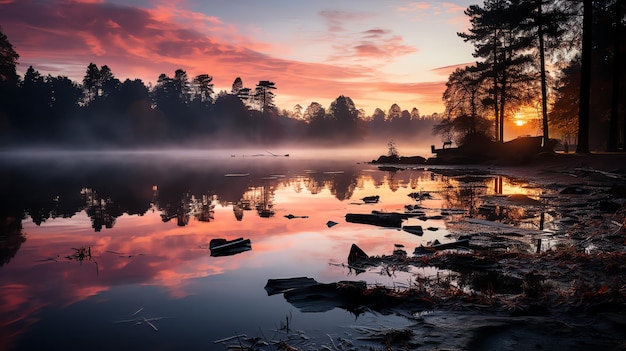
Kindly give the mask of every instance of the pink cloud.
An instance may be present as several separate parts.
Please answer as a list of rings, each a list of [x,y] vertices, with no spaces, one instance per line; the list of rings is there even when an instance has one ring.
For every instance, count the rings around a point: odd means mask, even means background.
[[[405,12],[409,12],[422,11],[427,10],[431,8],[430,4],[426,2],[412,2],[403,7],[398,8],[398,11]]]
[[[463,13],[466,9],[466,7],[451,3],[442,3],[442,5],[441,5],[445,10],[445,12],[453,13],[457,13],[459,12]]]
[[[412,2],[407,5],[399,7],[396,10],[399,12],[416,14],[417,18],[422,18],[426,16],[443,14],[445,13],[455,15],[453,14],[457,14],[462,17],[466,8],[453,3],[445,2],[438,2],[434,3],[424,2]],[[456,21],[456,17],[452,19]]]
[[[103,3],[97,1],[60,1],[42,2],[27,0],[18,2],[1,3],[0,22],[5,33],[20,55],[20,62],[33,65],[35,69],[56,72],[80,82],[89,63],[109,66],[115,75],[122,80],[140,78],[146,83],[155,81],[160,73],[171,75],[178,68],[185,69],[190,77],[204,73],[212,75],[217,89],[228,89],[236,77],[242,77],[245,86],[252,87],[260,80],[274,80],[279,90],[277,102],[281,101],[281,94],[300,99],[301,105],[320,98],[334,99],[341,94],[351,96],[356,102],[377,96],[376,90],[388,88],[402,90],[403,85],[382,82],[375,65],[363,65],[366,60],[387,62],[396,57],[416,52],[417,48],[404,45],[402,37],[395,35],[388,29],[376,28],[347,35],[350,45],[344,45],[328,63],[313,63],[282,59],[268,54],[272,45],[260,42],[240,34],[229,24],[225,24],[218,18],[176,8],[171,5],[160,5],[151,10]],[[345,21],[360,21],[370,18],[372,14],[353,12],[323,11],[321,15],[330,28]],[[19,70],[25,71],[26,67],[19,66]]]
[[[388,30],[378,28],[376,29],[371,29],[364,32],[363,31],[364,37],[364,38],[373,39],[377,39],[383,37],[391,32],[392,31]]]
[[[361,12],[353,12],[333,10],[325,10],[320,12],[320,15],[325,21],[329,31],[332,32],[344,31],[343,23],[350,22],[356,22],[370,19],[373,15],[373,14]]]
[[[331,56],[330,62],[334,62],[372,60],[372,59],[385,62],[388,62],[398,57],[417,52],[417,48],[403,44],[403,38],[397,35],[393,35],[391,30],[376,28],[361,32],[356,34],[346,40],[347,44],[338,44],[334,46],[335,54]]]

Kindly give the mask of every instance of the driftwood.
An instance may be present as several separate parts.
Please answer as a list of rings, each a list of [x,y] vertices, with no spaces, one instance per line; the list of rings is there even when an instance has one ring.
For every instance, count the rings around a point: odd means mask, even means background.
[[[365,224],[381,226],[386,227],[394,227],[398,228],[401,227],[402,220],[402,216],[396,213],[382,213],[378,212],[380,213],[362,214],[350,213],[346,214],[345,218],[347,222]]]
[[[217,238],[210,241],[209,246],[211,252],[211,256],[226,256],[233,255],[247,251],[251,250],[251,243],[250,239],[239,238],[232,240],[228,240],[221,238]]]

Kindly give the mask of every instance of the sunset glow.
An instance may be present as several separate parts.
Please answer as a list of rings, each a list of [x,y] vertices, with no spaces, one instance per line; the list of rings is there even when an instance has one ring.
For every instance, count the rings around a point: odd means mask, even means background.
[[[215,91],[230,90],[234,78],[241,77],[245,86],[254,86],[259,80],[273,80],[278,88],[276,102],[278,107],[291,110],[296,103],[306,107],[314,100],[327,107],[339,95],[350,96],[369,116],[376,107],[386,110],[394,103],[409,110],[416,106],[423,115],[443,111],[441,97],[448,74],[458,66],[473,62],[471,45],[464,43],[455,33],[467,30],[468,22],[463,12],[473,1],[465,0],[407,2],[403,1],[295,2],[273,2],[269,4],[249,1],[225,2],[192,0],[172,2],[150,0],[128,1],[111,0],[93,1],[59,1],[4,1],[0,3],[0,25],[20,56],[18,73],[22,75],[30,65],[43,74],[64,75],[80,83],[89,63],[109,66],[115,76],[122,80],[139,78],[153,85],[161,72],[170,75],[180,67],[191,76],[206,73],[214,77]]]

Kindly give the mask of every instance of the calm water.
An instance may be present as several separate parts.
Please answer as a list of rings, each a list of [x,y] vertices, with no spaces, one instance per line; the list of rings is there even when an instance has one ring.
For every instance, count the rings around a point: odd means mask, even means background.
[[[302,312],[287,302],[281,294],[269,296],[263,288],[269,279],[307,276],[321,282],[355,280],[400,287],[408,286],[414,274],[433,274],[426,268],[389,275],[376,269],[357,275],[345,266],[350,246],[355,243],[370,255],[391,254],[395,244],[402,244],[410,255],[415,247],[432,241],[449,242],[446,219],[408,219],[405,223],[432,227],[420,237],[398,229],[345,222],[345,213],[368,213],[375,210],[404,212],[406,205],[422,205],[428,215],[440,214],[442,208],[476,210],[478,194],[533,192],[521,184],[502,178],[478,177],[470,188],[457,179],[422,168],[408,169],[395,172],[383,171],[348,154],[339,154],[338,161],[322,160],[327,154],[272,156],[267,152],[253,153],[159,152],[31,154],[2,154],[0,181],[0,240],[0,350],[86,349],[91,350],[224,350],[226,346],[213,341],[239,334],[277,339],[275,331],[290,315],[290,328],[306,333],[308,346],[329,344],[329,337],[358,338],[354,326],[397,327],[411,324],[405,318],[367,313],[357,316],[339,308],[321,312]],[[213,257],[207,247],[212,238],[250,238],[253,249],[236,255]],[[415,201],[408,194],[428,191],[434,198]],[[380,195],[379,203],[364,204],[362,197]],[[288,219],[289,214],[306,217]],[[329,228],[329,220],[338,224]]]

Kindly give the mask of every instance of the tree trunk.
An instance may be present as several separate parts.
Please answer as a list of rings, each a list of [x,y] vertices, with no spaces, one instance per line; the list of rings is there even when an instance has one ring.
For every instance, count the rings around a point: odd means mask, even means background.
[[[593,0],[583,0],[583,22],[581,74],[579,109],[579,119],[578,140],[576,153],[589,153],[589,131],[590,109],[590,92],[591,70],[592,33],[592,11]]]
[[[621,27],[621,21],[622,17],[621,12],[621,0],[616,0],[615,5],[615,23],[614,46],[612,90],[611,111],[610,118],[609,137],[606,151],[613,152],[617,151],[619,135],[618,129],[619,127],[619,105],[621,70],[621,65],[623,64],[620,57]]]
[[[493,73],[492,71],[493,77],[493,82],[494,106],[495,128],[495,137],[496,141],[502,141],[499,138],[499,115],[498,100],[499,96],[498,91],[498,79],[496,69],[497,71],[497,61],[498,57],[497,56],[498,52],[497,41],[497,33],[494,33],[494,54]]]
[[[549,144],[548,122],[547,105],[547,92],[546,81],[545,58],[544,36],[543,29],[543,21],[542,4],[542,0],[537,0],[538,8],[538,31],[539,43],[540,65],[541,84],[542,102],[542,113],[543,135],[543,147],[547,148]]]

